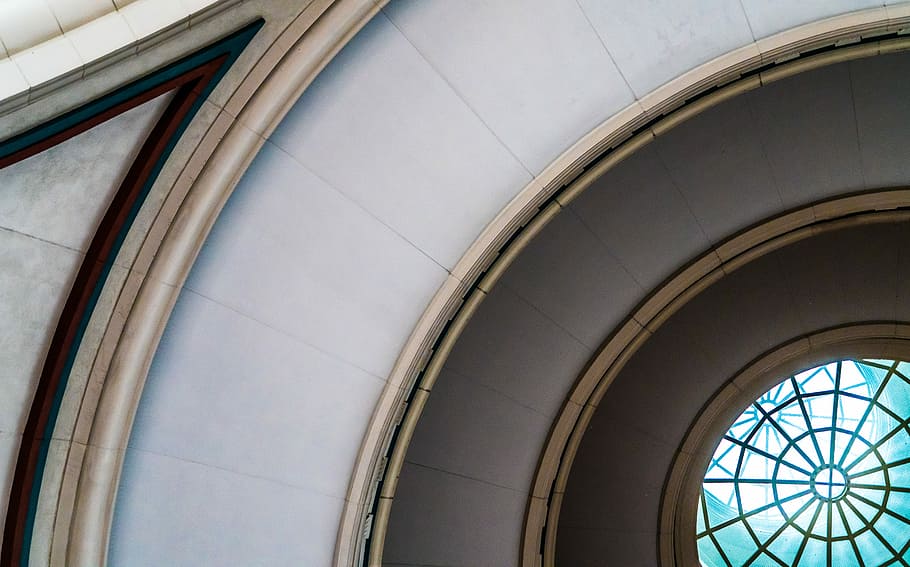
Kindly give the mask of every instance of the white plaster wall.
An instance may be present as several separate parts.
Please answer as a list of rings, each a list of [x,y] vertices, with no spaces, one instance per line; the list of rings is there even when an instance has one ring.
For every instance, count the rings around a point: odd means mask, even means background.
[[[452,268],[489,219],[491,213],[504,207],[517,190],[531,179],[531,175],[462,98],[382,13],[377,16],[318,78],[272,136],[273,143],[355,205],[412,244],[415,249],[447,270]]]
[[[435,386],[414,435],[396,495],[384,557],[389,565],[514,565],[522,529],[528,492],[548,428],[537,423],[551,423],[580,371],[614,327],[661,281],[712,245],[762,219],[812,201],[871,188],[910,184],[910,152],[905,145],[891,151],[889,163],[867,172],[862,145],[890,139],[910,124],[910,84],[894,79],[910,72],[910,58],[902,53],[815,70],[734,99],[687,122],[607,173],[547,226],[517,259],[468,325]],[[711,376],[726,378],[747,360],[785,339],[833,322],[814,311],[821,305],[841,305],[838,322],[891,316],[896,290],[883,281],[890,300],[882,302],[861,284],[878,274],[865,268],[842,274],[823,272],[833,283],[855,276],[853,295],[835,283],[825,302],[798,294],[800,281],[788,289],[784,272],[778,280],[754,277],[749,294],[720,294],[706,310],[719,320],[699,320],[701,332],[680,332],[648,352],[661,363],[690,359]],[[600,507],[586,517],[588,492],[605,475],[602,465],[575,494],[577,509],[567,547],[596,532],[581,552],[564,554],[566,565],[600,564],[589,557],[615,557],[618,564],[655,564],[658,499],[668,458],[635,468],[634,463],[610,479],[629,482],[638,475],[642,480],[638,501],[622,488],[594,500]],[[685,432],[692,414],[704,404],[705,379],[673,394],[662,395],[658,381],[649,391],[653,400],[618,398],[606,415],[633,406],[645,422],[659,415],[668,432]],[[730,328],[754,315],[769,321],[742,342]],[[478,484],[513,505],[477,506],[470,503]],[[610,511],[613,502],[623,502],[623,518],[636,518],[626,531]],[[830,264],[830,256],[816,266],[802,259],[806,273]],[[892,265],[895,259],[869,255],[871,264]],[[673,452],[679,439],[660,441]],[[750,297],[747,308],[738,303],[742,297]],[[676,404],[690,413],[669,411]]]
[[[85,251],[113,195],[148,133],[170,99],[171,94],[166,94],[114,118],[39,154],[0,170],[0,225],[7,230],[31,236],[79,252]]]
[[[131,110],[44,152],[0,170],[0,492],[0,512],[5,513],[10,485],[20,440],[45,355],[60,313],[84,254],[102,216],[139,148],[168,100],[168,94]]]
[[[685,2],[650,6],[579,2],[502,3],[429,1],[392,3],[348,45],[297,103],[245,176],[205,246],[165,334],[139,410],[118,499],[111,542],[111,564],[198,564],[201,557],[247,564],[329,564],[349,471],[383,380],[430,297],[481,230],[528,181],[563,150],[626,103],[705,61],[755,41],[747,10],[734,1],[717,2],[711,11]],[[646,206],[672,219],[656,236],[681,240],[655,254],[654,262],[638,262],[641,240],[629,237],[631,212],[619,220],[611,207],[586,219],[583,206],[574,207],[547,231],[564,237],[534,246],[551,250],[506,279],[484,306],[503,317],[477,315],[496,325],[468,334],[449,368],[449,396],[432,395],[425,421],[439,428],[418,430],[396,503],[387,560],[400,564],[502,565],[515,563],[528,481],[547,427],[577,371],[612,325],[653,285],[707,243],[798,200],[785,198],[756,137],[729,124],[754,119],[751,104],[738,100],[648,151],[662,170],[639,164],[654,180],[655,199],[642,199],[630,188],[616,206]],[[770,31],[853,8],[819,2],[813,11],[778,9]],[[492,437],[505,414],[537,433],[520,438],[523,428],[512,428],[508,442]],[[745,200],[727,182],[740,166],[756,176],[744,184]],[[569,303],[556,292],[573,281],[585,288]],[[436,433],[453,438],[446,451],[431,452]],[[499,449],[514,442],[522,449],[506,464]],[[699,169],[688,163],[699,149],[710,167]],[[601,313],[581,308],[591,299],[603,303]],[[460,428],[454,417],[490,426]],[[585,245],[569,254],[560,253],[581,238]],[[610,232],[624,235],[626,248],[615,243]],[[727,162],[739,154],[759,161]],[[856,187],[852,177],[834,191]],[[254,515],[240,511],[261,501]],[[568,277],[580,265],[586,277]]]

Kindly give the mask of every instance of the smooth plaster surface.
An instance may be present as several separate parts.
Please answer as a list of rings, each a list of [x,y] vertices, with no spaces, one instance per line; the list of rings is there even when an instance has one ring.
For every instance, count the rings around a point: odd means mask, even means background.
[[[384,11],[395,26],[500,140],[528,169],[537,175],[557,155],[592,128],[633,101],[633,95],[586,15],[574,1],[552,0],[477,2],[471,5],[472,17],[464,18],[465,6],[456,2],[409,0],[390,3]],[[501,24],[509,20],[510,26],[504,30]]]
[[[146,137],[170,99],[170,94],[165,94],[128,111],[41,153],[0,170],[0,475],[1,511],[5,513],[21,436],[50,341],[71,286],[99,222]]]
[[[444,79],[382,13],[377,15],[318,78],[273,134],[271,140],[315,175],[376,218],[446,269],[451,269],[489,219],[490,213],[504,207],[517,189],[531,180],[531,176]]]
[[[390,6],[353,41],[306,92],[252,166],[216,226],[183,293],[148,381],[120,490],[111,547],[114,564],[182,564],[197,556],[255,558],[271,525],[282,539],[288,522],[302,527],[266,556],[271,564],[294,563],[307,549],[309,564],[328,565],[342,502],[332,496],[292,512],[294,497],[282,508],[279,493],[343,494],[355,454],[330,459],[331,465],[292,472],[305,454],[318,463],[325,450],[313,440],[331,430],[348,449],[359,443],[377,395],[370,385],[354,389],[351,412],[295,414],[280,424],[302,433],[299,446],[271,436],[276,424],[256,418],[268,406],[265,395],[243,396],[257,386],[277,388],[296,374],[276,367],[267,381],[259,375],[288,351],[263,345],[226,354],[212,345],[242,344],[246,327],[285,335],[301,375],[318,397],[336,387],[335,374],[318,360],[329,356],[340,373],[373,385],[385,377],[428,300],[472,240],[534,173],[612,108],[601,76],[584,83],[577,73],[606,62],[606,52],[638,96],[687,70],[753,40],[739,4],[727,1],[698,21],[676,13],[692,7],[670,4],[640,13],[616,5],[617,25],[593,8],[582,13],[600,37],[598,49],[575,11],[589,6],[558,5],[559,30],[580,31],[577,38],[554,38],[558,45],[595,45],[560,73],[579,90],[579,104],[542,112],[568,95],[527,78],[490,84],[491,70],[472,63],[461,42],[475,37],[491,54],[511,62],[510,50],[532,40],[540,22],[487,8],[491,28],[509,31],[496,37],[469,29],[471,10],[452,11],[441,2]],[[527,489],[538,454],[524,451],[520,458],[504,459],[505,437],[496,439],[503,413],[533,422],[541,414],[551,417],[598,340],[652,285],[697,253],[702,245],[785,207],[761,143],[741,132],[755,131],[750,103],[740,99],[691,122],[689,133],[672,133],[648,149],[665,171],[655,193],[668,192],[666,207],[657,197],[628,205],[625,222],[652,223],[637,211],[657,210],[675,222],[654,244],[654,262],[639,259],[650,251],[630,237],[626,249],[596,224],[608,213],[585,215],[585,195],[561,215],[578,215],[579,223],[551,227],[523,254],[524,276],[508,284],[508,276],[487,300],[453,357],[446,378],[472,380],[473,384],[451,385],[451,400],[476,400],[475,392],[489,392],[475,414],[441,396],[431,404],[444,415],[488,418],[489,451],[464,450],[478,436],[469,429],[449,436],[447,452],[475,462],[454,462],[413,450],[403,471],[386,553],[390,564],[512,565],[516,560]],[[215,533],[241,534],[248,525],[215,488],[268,468],[271,516],[259,517],[246,548],[240,536],[215,539]],[[545,239],[560,227],[587,242],[576,258]],[[728,145],[757,160],[739,163],[757,178],[743,184],[725,162]],[[578,285],[578,300],[606,297],[600,317],[569,301]],[[221,420],[202,426],[198,416],[215,398]],[[474,475],[478,480],[416,464],[433,461]],[[414,30],[439,29],[445,17],[457,33],[426,36]],[[144,503],[185,498],[194,504],[186,509]],[[222,448],[224,431],[240,432],[238,449]],[[830,195],[856,188],[846,182],[818,189]],[[178,380],[187,396],[177,401],[165,391]],[[601,266],[596,282],[559,275],[594,272]],[[283,475],[294,475],[295,486],[272,487]],[[208,393],[220,377],[226,390],[214,398]],[[793,106],[776,115],[799,114],[806,106]],[[496,480],[524,488],[517,490],[489,484]],[[818,136],[819,154],[824,154],[828,137]],[[164,456],[170,446],[180,449],[178,458]],[[307,525],[332,526],[332,530],[305,530]],[[757,208],[746,207],[753,191]],[[833,89],[851,89],[847,79]]]
[[[0,227],[37,238],[71,250],[84,253],[114,193],[145,138],[172,96],[168,93],[120,115],[39,154],[0,170]]]
[[[125,113],[40,154],[0,170],[0,291],[0,323],[3,327],[0,343],[0,364],[5,376],[0,415],[0,431],[20,432],[52,332],[81,259],[108,204],[146,135],[168,99],[166,95]]]
[[[852,321],[894,320],[899,257],[907,252],[910,225],[906,222],[845,229],[799,242],[761,258],[733,273],[708,289],[669,319],[629,362],[607,391],[583,440],[567,486],[557,538],[557,563],[584,566],[601,565],[596,558],[607,557],[621,565],[656,565],[658,515],[665,476],[684,435],[702,407],[735,373],[760,355],[799,335]]]
[[[467,566],[485,560],[473,545],[475,522],[487,526],[483,542],[511,542],[522,532],[524,509],[507,523],[481,509],[463,506],[447,513],[448,537],[460,540],[462,552],[458,558],[442,553],[417,554],[409,530],[426,508],[445,506],[448,475],[456,473],[489,483],[491,471],[528,491],[540,452],[518,459],[509,451],[488,452],[483,448],[517,440],[511,410],[500,410],[497,422],[488,424],[482,445],[473,437],[441,433],[438,421],[445,415],[451,429],[469,431],[480,406],[476,397],[465,403],[460,396],[435,396],[442,380],[491,384],[495,390],[548,415],[558,409],[587,359],[561,346],[580,336],[594,349],[650,289],[706,249],[704,242],[716,243],[759,220],[815,198],[849,193],[862,188],[857,129],[879,127],[886,133],[897,127],[892,122],[841,114],[854,89],[849,77],[863,72],[870,82],[856,96],[857,105],[886,85],[892,92],[878,98],[877,112],[898,117],[910,92],[910,84],[897,85],[886,75],[874,75],[863,67],[902,69],[908,58],[898,55],[824,68],[736,98],[683,124],[604,176],[549,224],[521,255],[480,307],[446,364],[455,371],[440,376],[415,432],[407,460],[427,467],[420,481],[437,487],[417,486],[410,477],[399,481],[398,495],[418,491],[427,499],[401,498],[393,507],[385,557],[390,564],[420,565],[434,562]],[[705,403],[707,376],[730,376],[742,363],[785,339],[825,324],[863,319],[885,301],[892,313],[898,291],[893,260],[870,262],[889,273],[890,281],[873,270],[844,270],[844,274],[830,274],[830,261],[841,253],[836,247],[809,259],[781,254],[774,272],[755,272],[748,297],[737,293],[713,295],[701,318],[670,338],[653,339],[652,367],[639,371],[643,377],[664,368],[660,365],[691,359],[705,375],[692,373],[690,394],[652,389],[632,404],[622,395],[610,410],[622,412],[635,407],[640,424],[627,424],[663,444],[671,454],[680,439],[650,432],[642,426],[660,415],[669,432],[685,432],[696,410]],[[611,529],[611,554],[629,561],[639,546],[656,553],[656,520],[637,535],[648,542],[616,537],[615,517],[605,524],[590,521],[583,529],[602,535]],[[804,279],[786,282],[809,269],[818,269],[823,280],[806,292]],[[769,322],[748,335],[732,330],[754,315]],[[812,174],[837,160],[846,174],[835,178]],[[652,498],[659,498],[662,475],[639,487]],[[439,454],[465,455],[464,462],[440,467]],[[802,188],[785,203],[779,195],[778,186]],[[866,280],[879,277],[882,295],[869,295]],[[839,306],[837,318],[816,311],[821,306]],[[808,148],[791,159],[781,158],[789,148]],[[538,336],[532,330],[549,326],[559,331]],[[810,120],[801,118],[810,100],[815,114]],[[587,487],[578,491],[578,507],[583,510]],[[640,273],[646,287],[637,286],[630,273]],[[870,260],[890,252],[876,248],[869,255]],[[654,564],[646,555],[629,564]],[[781,126],[793,123],[808,123],[804,130]],[[569,533],[567,542],[581,541],[582,535]],[[565,564],[588,557],[580,551]],[[635,520],[656,516],[656,507]],[[903,179],[910,182],[910,170],[903,166]],[[829,136],[833,127],[847,138]],[[696,305],[710,300],[696,297]]]
[[[49,343],[72,282],[99,221],[132,160],[169,98],[165,95],[129,111],[42,153],[0,170],[0,492],[3,496],[0,511],[5,511],[20,438]]]

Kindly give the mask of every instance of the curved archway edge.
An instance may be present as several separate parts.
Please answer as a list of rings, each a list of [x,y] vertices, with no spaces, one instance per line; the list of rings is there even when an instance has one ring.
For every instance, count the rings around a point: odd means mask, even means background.
[[[149,365],[181,286],[206,235],[229,194],[265,140],[303,90],[358,30],[380,9],[384,2],[368,0],[313,1],[290,23],[249,71],[194,147],[168,162],[160,178],[164,186],[153,189],[166,195],[153,215],[153,221],[127,237],[139,242],[128,280],[109,292],[113,295],[104,332],[88,355],[92,372],[86,390],[100,390],[95,403],[83,403],[83,393],[78,393],[76,427],[87,432],[88,442],[83,450],[68,454],[62,488],[52,526],[43,529],[65,537],[54,537],[51,561],[76,565],[100,565],[105,564],[115,497],[126,444]],[[296,55],[288,62],[288,53]]]
[[[732,237],[692,262],[651,294],[605,343],[580,376],[556,421],[540,460],[527,513],[523,546],[527,558],[543,545],[545,565],[555,565],[559,516],[571,469],[585,433],[606,391],[632,357],[671,316],[702,291],[756,259],[804,239],[860,225],[910,221],[910,189],[889,189],[831,199],[781,215]],[[900,339],[905,337],[908,328],[895,323],[879,323],[874,325],[846,327],[799,338],[755,362],[732,382],[731,389],[720,392],[705,415],[713,416],[720,411],[714,405],[728,403],[731,393],[739,392],[744,380],[772,366],[777,370],[784,361],[802,361],[805,356],[822,356],[831,347],[860,338]],[[682,488],[681,471],[689,472],[687,460],[680,458],[667,481],[660,516],[660,565],[675,565],[676,550],[674,520]],[[690,433],[680,455],[691,457],[690,445],[704,438],[707,432]]]
[[[528,187],[497,217],[458,265],[468,270],[453,272],[414,332],[420,332],[435,304],[451,310],[453,302],[458,310],[442,321],[433,320],[442,330],[431,352],[421,351],[417,358],[399,358],[396,371],[404,360],[411,362],[411,374],[418,374],[414,386],[400,394],[384,415],[404,416],[385,431],[389,451],[381,458],[388,460],[377,473],[378,483],[373,509],[360,512],[368,532],[369,566],[381,566],[383,545],[399,475],[410,439],[435,381],[457,339],[478,307],[512,262],[551,219],[609,169],[672,128],[710,108],[743,93],[802,72],[850,60],[910,49],[907,38],[885,38],[856,42],[847,39],[854,31],[833,40],[833,35],[824,34],[826,39],[804,39],[774,50],[774,54],[752,60],[752,67],[740,61],[702,81],[694,78],[707,71],[702,67],[673,82],[682,84],[685,77],[693,82],[671,98],[645,112],[641,101],[604,123],[566,153]],[[548,443],[541,456],[541,468],[536,476],[529,501],[521,553],[522,564],[536,566],[544,530],[555,530],[555,520],[547,513],[550,491],[545,488],[558,479],[556,470],[543,464],[557,462],[562,452]],[[666,293],[679,294],[677,307],[699,291],[693,285],[702,269],[713,273],[725,257],[738,256],[736,266],[752,258],[744,253],[748,240],[738,240],[706,256],[670,280]],[[585,403],[577,404],[577,389],[566,402],[568,408],[554,424],[550,435],[568,441],[574,420],[583,414]],[[642,305],[642,319],[658,325],[662,299],[654,295]],[[648,327],[632,319],[618,329],[615,336],[636,336]],[[710,62],[706,67],[742,58],[742,49]],[[592,365],[621,354],[612,352],[598,357]],[[838,214],[819,205],[821,217]],[[875,38],[887,32],[880,30],[862,32]],[[553,564],[552,550],[544,559],[545,566]],[[464,263],[476,255],[487,262]],[[777,219],[783,224],[795,222],[792,217]],[[548,173],[553,175],[549,184],[542,184]],[[853,197],[854,205],[869,197]],[[819,41],[828,41],[829,50],[823,49]],[[752,236],[768,228],[757,227]],[[414,361],[424,365],[413,370]],[[494,244],[505,241],[498,249]],[[409,354],[407,346],[402,355]]]
[[[335,564],[352,565],[360,555],[364,523],[375,512],[369,563],[379,565],[382,538],[407,442],[442,362],[470,316],[513,259],[541,228],[596,177],[670,128],[729,97],[808,69],[845,60],[909,48],[908,39],[882,40],[875,37],[898,32],[910,23],[910,6],[880,8],[813,23],[758,42],[702,65],[640,100],[593,130],[523,189],[491,223],[463,257],[422,316],[400,354],[368,428],[351,481],[337,543]],[[93,365],[104,376],[98,406],[81,408],[78,420],[91,430],[85,454],[67,465],[74,494],[73,509],[56,517],[55,530],[67,530],[69,544],[64,553],[68,564],[103,564],[123,454],[149,365],[176,298],[195,258],[225,201],[264,141],[313,78],[385,2],[356,0],[331,2],[314,2],[292,23],[252,69],[190,155],[167,166],[175,179],[151,226],[144,229],[135,263],[145,275],[130,279],[118,296]],[[810,55],[806,53],[865,37],[860,44]]]

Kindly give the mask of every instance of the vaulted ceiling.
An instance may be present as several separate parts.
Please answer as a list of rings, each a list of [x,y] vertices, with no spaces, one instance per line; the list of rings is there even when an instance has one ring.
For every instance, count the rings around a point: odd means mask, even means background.
[[[853,2],[567,2],[329,1],[165,2],[167,11],[136,2],[83,1],[91,18],[69,19],[63,2],[9,4],[0,26],[0,77],[15,76],[0,89],[0,384],[0,476],[6,488],[2,565],[302,564],[307,565],[653,565],[659,562],[660,508],[669,467],[689,426],[714,393],[750,361],[780,345],[831,327],[863,322],[905,322],[908,156],[904,135],[910,122],[908,5]],[[103,25],[122,28],[121,44],[101,42]],[[59,50],[77,54],[70,67],[52,67]]]

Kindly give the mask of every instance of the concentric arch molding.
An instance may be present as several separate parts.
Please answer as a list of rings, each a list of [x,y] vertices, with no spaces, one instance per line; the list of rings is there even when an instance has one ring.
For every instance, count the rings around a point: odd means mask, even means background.
[[[194,53],[53,120],[0,143],[0,168],[28,158],[135,107],[161,96],[170,96],[167,106],[135,157],[96,229],[64,304],[49,346],[28,413],[15,465],[4,526],[0,565],[26,565],[45,561],[36,557],[50,552],[48,538],[34,537],[49,504],[58,504],[49,494],[58,494],[60,487],[54,480],[61,476],[62,459],[51,457],[53,444],[66,445],[67,461],[78,460],[84,439],[61,410],[67,390],[80,388],[70,380],[92,316],[106,287],[116,287],[115,264],[125,240],[163,165],[174,150],[177,141],[199,111],[205,100],[263,24],[257,20]]]
[[[604,343],[577,380],[554,423],[540,458],[527,511],[523,543],[524,561],[532,561],[542,548],[544,566],[554,566],[560,513],[570,472],[584,435],[606,391],[631,358],[670,317],[705,289],[760,257],[799,241],[826,233],[866,224],[902,222],[910,221],[910,189],[895,188],[879,191],[869,191],[819,202],[769,219],[735,235],[703,254],[669,278],[646,298]],[[896,339],[904,337],[910,328],[886,322],[850,328],[830,330],[823,334],[800,337],[774,353],[778,358],[788,353],[807,357],[793,359],[803,362],[816,355],[820,361],[828,345],[841,345],[840,338],[863,337],[880,346],[878,339]],[[660,543],[661,566],[698,565],[685,561],[675,564],[674,540],[665,530],[672,525],[675,511],[685,509],[687,503],[677,499],[679,472],[674,468],[668,479],[661,508]],[[749,368],[751,373],[777,359],[769,355]],[[680,453],[689,454],[687,446]]]
[[[48,356],[46,368],[78,373],[78,379],[65,381],[61,388],[47,388],[49,395],[37,395],[28,419],[38,423],[48,421],[48,426],[32,435],[39,448],[58,433],[48,415],[64,412],[69,434],[81,440],[43,469],[26,465],[37,451],[25,447],[19,505],[11,508],[7,524],[16,536],[4,539],[3,560],[10,564],[32,564],[26,554],[38,548],[37,563],[59,565],[103,565],[106,560],[108,532],[123,452],[140,391],[123,390],[143,382],[110,381],[113,358],[121,353],[120,342],[135,331],[125,325],[140,289],[172,289],[168,283],[152,279],[149,274],[165,232],[170,228],[191,184],[196,183],[213,150],[231,127],[246,134],[243,155],[250,159],[303,87],[378,9],[377,2],[314,0],[301,4],[291,22],[280,22],[282,33],[268,37],[271,47],[257,54],[254,65],[236,65],[227,72],[228,84],[237,85],[223,103],[212,102],[206,85],[187,82],[189,98],[204,107],[182,132],[185,136],[167,136],[156,128],[147,145],[166,146],[167,160],[138,165],[154,169],[149,197],[139,211],[128,207],[127,233],[104,234],[104,240],[115,239],[114,255],[105,259],[129,270],[125,278],[99,278],[97,286],[75,286],[71,299],[76,309],[66,308],[54,336],[61,356]],[[196,53],[167,63],[162,68],[79,108],[4,142],[4,156],[15,162],[130,107],[121,100],[154,77],[171,74],[187,60],[192,65],[199,63]],[[250,102],[259,86],[279,66],[287,94],[260,93],[259,106]],[[243,11],[234,17],[227,32],[255,21],[252,31],[258,30],[263,20]],[[282,57],[303,44],[305,54],[297,57],[292,70],[281,66]],[[235,118],[241,107],[260,111],[243,123]],[[105,262],[86,261],[84,272],[104,271]],[[114,98],[113,107],[94,115],[100,103]],[[126,393],[132,401],[123,407],[116,396]],[[71,349],[63,338],[74,336],[78,338]],[[48,490],[30,489],[50,480]],[[216,79],[226,75],[224,66],[215,73]],[[159,91],[140,92],[140,96],[151,97]],[[172,105],[164,116],[177,115]],[[52,131],[42,138],[34,133]]]
[[[605,122],[564,154],[526,188],[501,212],[465,255],[422,318],[397,363],[392,377],[416,376],[412,386],[384,392],[365,443],[370,443],[375,435],[388,449],[377,461],[376,484],[365,488],[376,493],[366,501],[373,504],[353,518],[350,508],[362,503],[349,498],[338,546],[350,545],[346,533],[364,534],[369,567],[382,565],[382,550],[398,480],[408,446],[435,381],[456,341],[482,301],[522,250],[560,211],[607,171],[639,149],[690,118],[735,96],[799,73],[837,63],[910,49],[908,38],[882,36],[899,26],[894,20],[875,31],[873,24],[860,33],[827,27],[818,35],[819,26],[833,26],[838,17],[777,35],[774,49],[756,58],[745,57],[741,48],[671,82]],[[641,305],[642,312],[622,324],[586,371],[600,377],[617,360],[624,362],[635,351],[609,348],[611,339],[623,345],[645,337],[692,296],[718,278],[768,251],[749,243],[777,230],[799,239],[820,228],[805,227],[806,235],[793,230],[804,222],[829,221],[838,217],[872,209],[887,209],[905,206],[908,193],[900,191],[844,197],[842,204],[821,203],[773,220],[768,226],[755,227],[720,246],[668,280],[661,295],[654,294]],[[563,486],[581,435],[593,409],[584,401],[594,394],[601,396],[609,383],[581,378],[551,428],[551,436],[542,453],[529,500],[521,552],[522,566],[554,565],[554,545],[561,493],[555,487]],[[419,346],[418,341],[436,337],[432,346]],[[895,218],[879,215],[875,221],[890,222]],[[675,93],[657,102],[657,93]],[[378,430],[376,420],[391,420]],[[362,452],[354,480],[361,474]],[[664,304],[668,293],[674,300]],[[702,272],[711,276],[702,280]]]
[[[877,358],[907,360],[910,355],[910,324],[902,322],[868,322],[827,329],[798,338],[772,349],[747,366],[720,388],[696,419],[684,440],[670,469],[661,504],[660,547],[661,566],[667,567],[699,564],[695,536],[695,512],[705,471],[711,458],[716,440],[726,432],[733,420],[754,400],[785,377],[810,367],[845,358]]]
[[[519,251],[556,214],[594,178],[676,124],[727,98],[809,68],[907,48],[908,41],[879,37],[897,33],[910,23],[910,9],[903,5],[854,13],[796,28],[725,55],[674,80],[597,127],[530,183],[494,220],[464,256],[422,316],[401,353],[375,411],[354,470],[337,542],[336,565],[360,564],[365,543],[371,565],[381,561],[381,545],[398,474],[410,436],[439,368],[470,315]],[[247,75],[191,152],[167,165],[172,177],[161,210],[142,235],[136,262],[148,270],[113,302],[118,321],[107,327],[101,340],[104,350],[94,364],[104,376],[98,407],[86,418],[91,424],[90,449],[76,472],[75,506],[66,520],[74,531],[67,557],[72,565],[103,565],[123,452],[151,359],[175,301],[192,264],[222,206],[266,138],[313,78],[351,37],[374,15],[385,2],[360,0],[315,2],[291,23]],[[831,50],[836,43],[856,41],[856,45]]]

